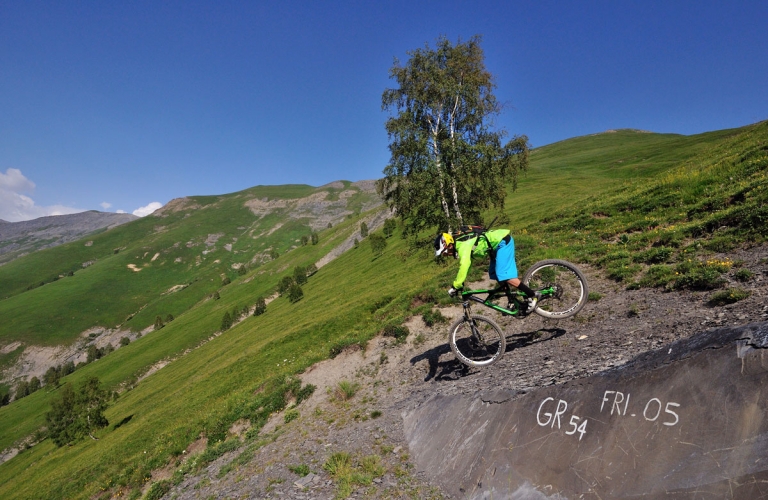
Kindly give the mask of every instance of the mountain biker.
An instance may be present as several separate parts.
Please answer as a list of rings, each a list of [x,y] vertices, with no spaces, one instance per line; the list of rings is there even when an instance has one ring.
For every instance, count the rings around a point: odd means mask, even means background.
[[[539,295],[519,280],[515,257],[514,241],[509,230],[505,229],[483,231],[482,234],[472,232],[455,237],[449,233],[443,233],[436,238],[434,245],[436,251],[435,256],[450,255],[460,260],[459,270],[452,286],[448,291],[449,295],[454,296],[462,289],[473,257],[483,258],[490,253],[489,277],[500,282],[506,282],[524,293],[527,299],[525,312],[532,312],[538,303]]]

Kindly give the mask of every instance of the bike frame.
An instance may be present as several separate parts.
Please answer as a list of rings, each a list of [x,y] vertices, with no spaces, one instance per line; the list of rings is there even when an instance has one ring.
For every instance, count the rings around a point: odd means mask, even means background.
[[[493,289],[484,289],[461,291],[461,297],[463,304],[465,317],[469,320],[470,312],[470,301],[476,302],[484,306],[495,310],[505,315],[516,316],[522,317],[521,310],[518,306],[522,304],[521,297],[525,297],[525,294],[519,290],[512,292],[509,284],[504,283]],[[513,309],[508,309],[492,302],[492,301],[505,296],[517,306]],[[556,293],[556,287],[552,285],[538,291],[542,298],[553,297]],[[487,294],[485,299],[474,296],[478,294]]]

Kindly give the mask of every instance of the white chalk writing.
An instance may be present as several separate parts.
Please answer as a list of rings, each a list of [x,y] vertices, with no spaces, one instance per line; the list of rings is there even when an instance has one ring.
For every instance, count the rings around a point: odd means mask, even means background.
[[[548,411],[542,412],[542,410],[547,403],[554,402],[554,398],[548,397],[543,400],[539,406],[537,413],[537,424],[543,427],[550,426],[553,430],[556,424],[559,430],[561,427],[561,418],[567,410],[568,404],[565,400],[559,399],[554,409],[554,413]],[[581,440],[586,432],[587,419],[582,419],[575,414],[571,416],[568,425],[573,429],[565,431],[565,435],[573,435],[578,432],[579,434],[579,440]]]

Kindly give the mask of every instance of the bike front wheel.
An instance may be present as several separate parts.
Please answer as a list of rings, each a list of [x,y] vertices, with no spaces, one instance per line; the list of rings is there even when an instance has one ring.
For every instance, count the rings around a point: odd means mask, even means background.
[[[525,273],[522,279],[523,283],[534,290],[543,290],[550,288],[551,290],[540,299],[534,312],[546,318],[561,319],[573,316],[581,310],[588,300],[588,287],[586,279],[581,271],[573,264],[564,260],[550,259],[537,262]]]
[[[498,325],[490,319],[479,315],[473,315],[468,319],[464,317],[455,322],[450,328],[449,341],[450,346],[459,361],[469,366],[476,367],[481,367],[490,365],[497,361],[503,354],[506,348],[506,341],[504,333]]]

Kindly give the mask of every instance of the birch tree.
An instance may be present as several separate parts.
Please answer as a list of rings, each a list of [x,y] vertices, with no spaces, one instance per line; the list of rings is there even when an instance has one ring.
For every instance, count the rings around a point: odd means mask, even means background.
[[[516,188],[518,173],[528,168],[528,142],[526,136],[514,137],[503,145],[506,131],[493,129],[492,120],[503,108],[494,95],[495,84],[492,74],[486,69],[479,35],[466,42],[459,41],[454,45],[445,37],[438,38],[434,50],[428,46],[409,52],[409,60],[403,65],[396,59],[388,74],[398,87],[386,89],[382,96],[382,109],[391,112],[385,124],[389,139],[390,161],[384,170],[385,177],[378,182],[378,189],[390,206],[404,222],[406,230],[412,234],[427,228],[451,228],[467,223],[479,221],[480,211],[493,207],[503,209],[507,182]]]

